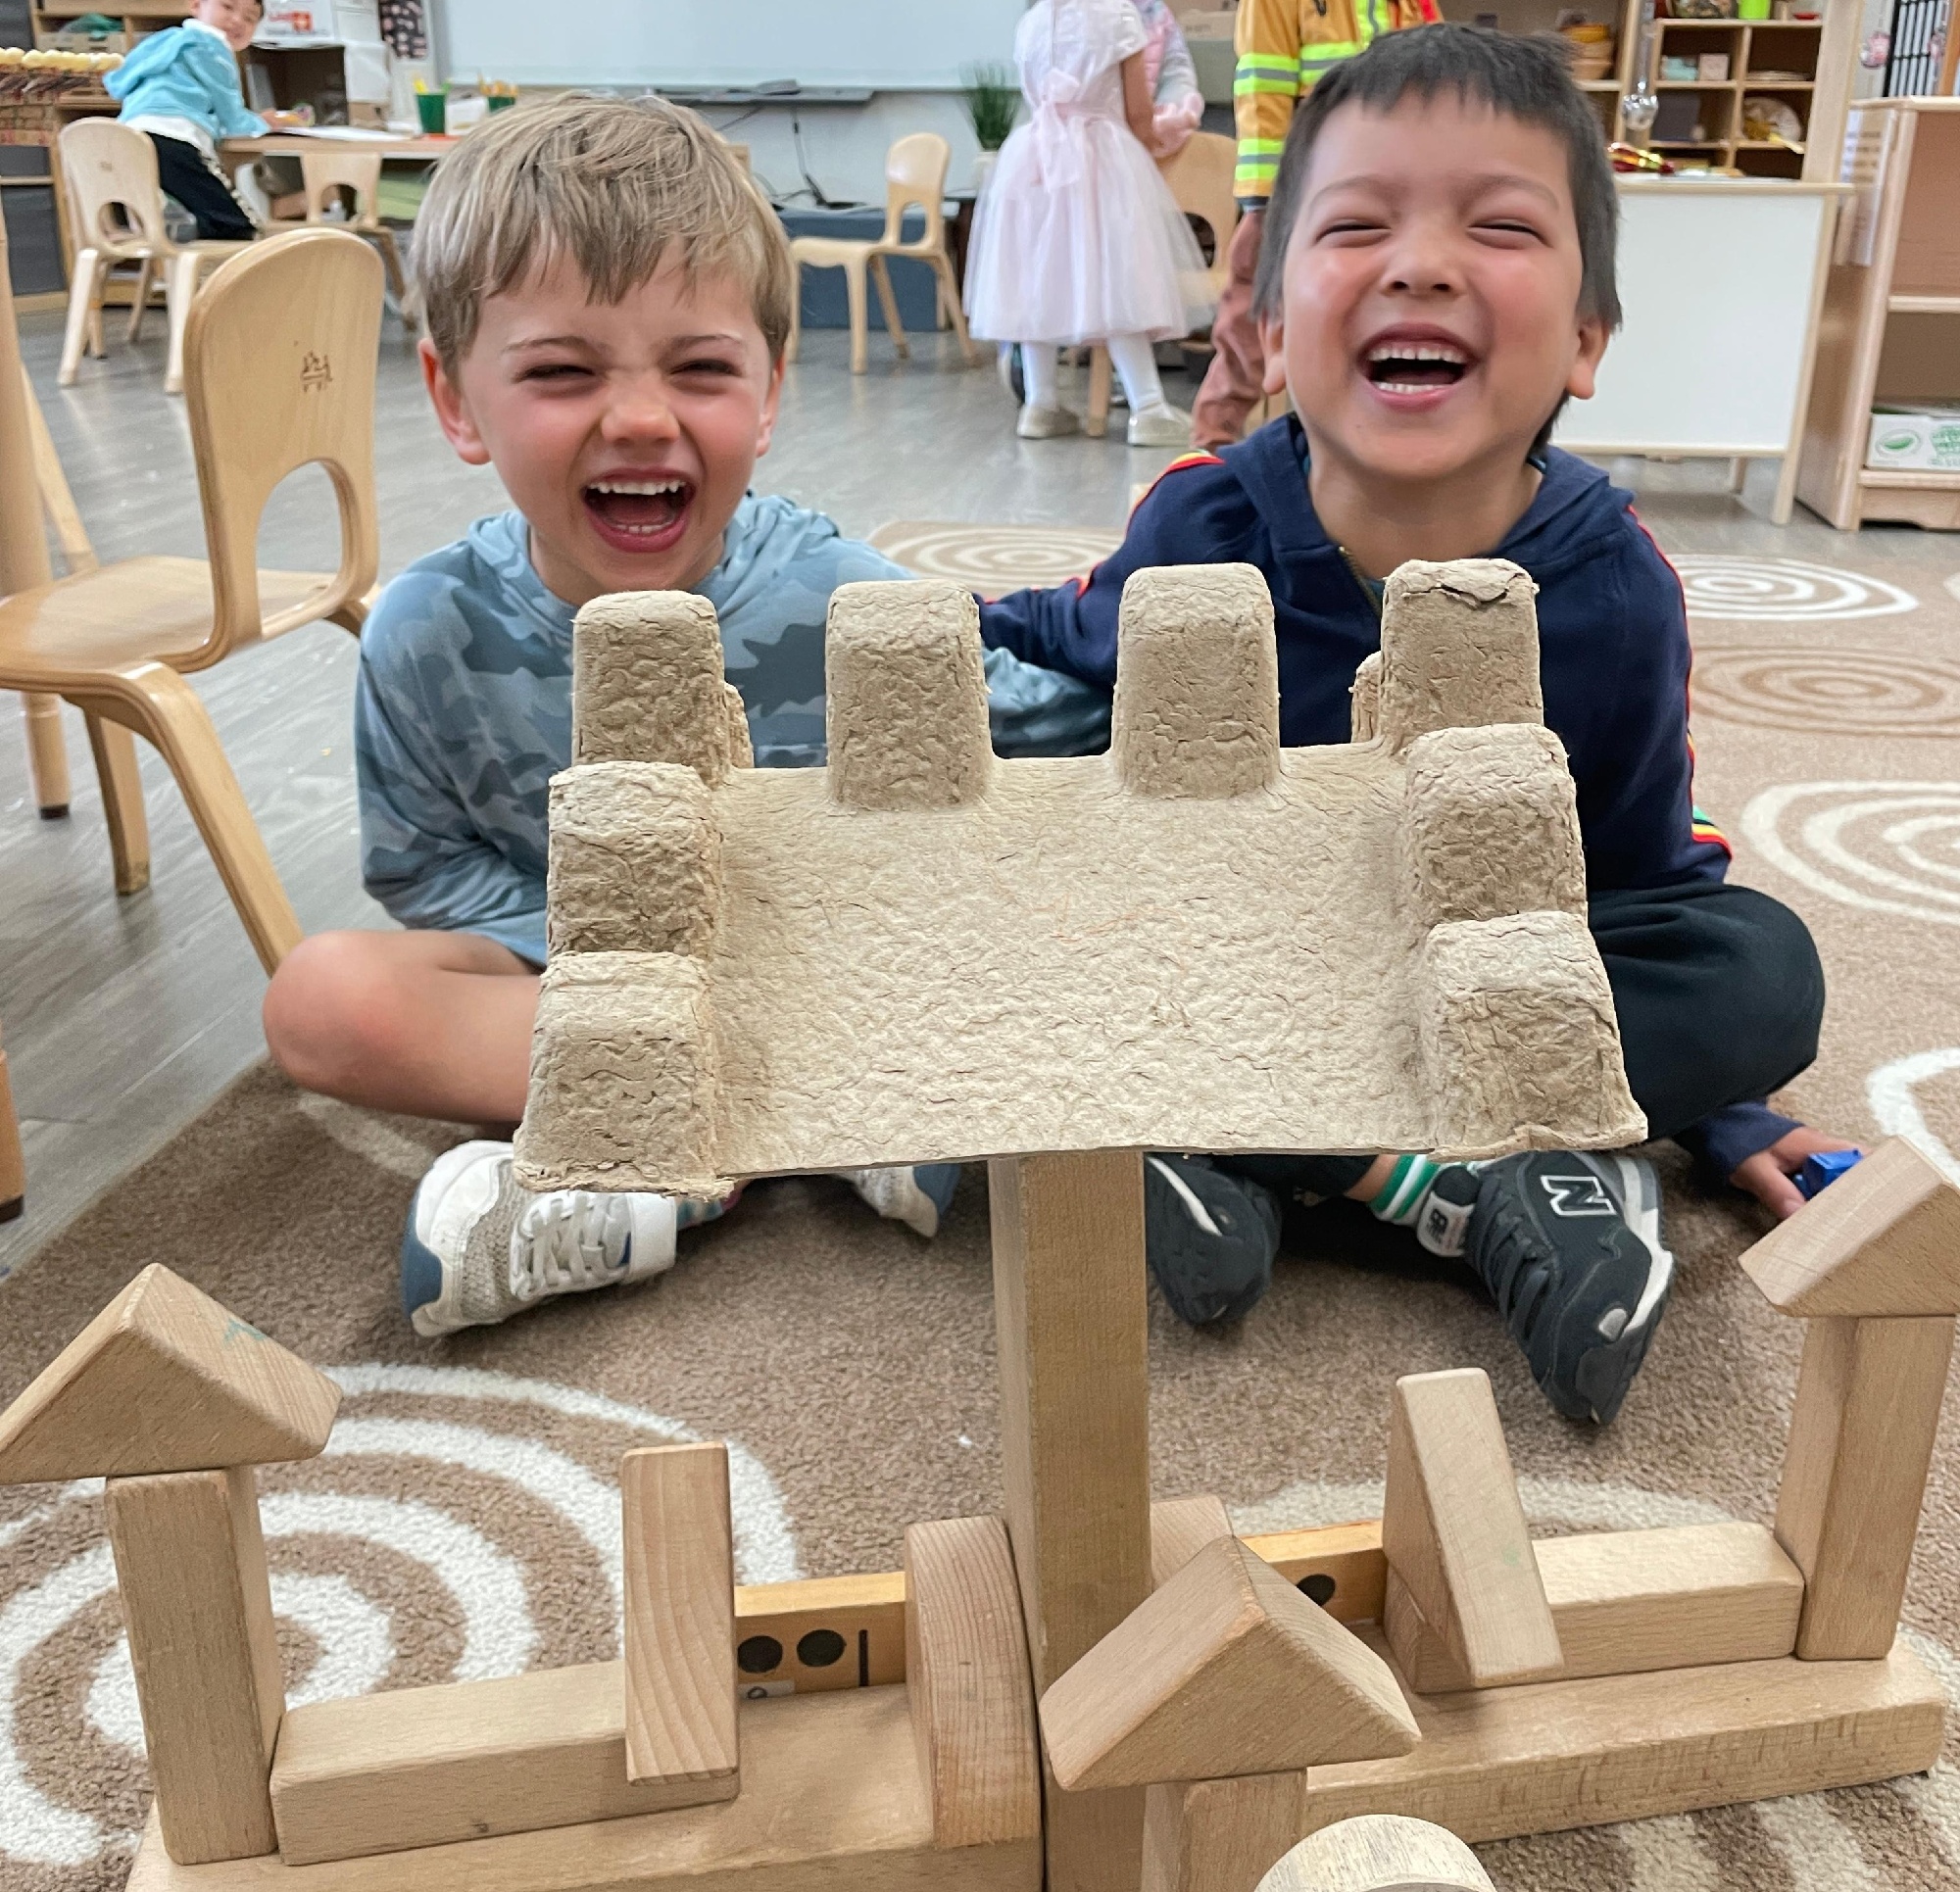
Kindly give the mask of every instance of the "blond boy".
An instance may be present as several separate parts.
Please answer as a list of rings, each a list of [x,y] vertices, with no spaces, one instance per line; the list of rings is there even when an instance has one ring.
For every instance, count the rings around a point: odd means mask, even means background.
[[[279,1064],[303,1087],[374,1107],[473,1123],[512,1123],[521,1114],[544,939],[547,781],[569,762],[571,625],[577,606],[612,591],[697,590],[719,613],[728,680],[742,691],[759,766],[815,765],[823,759],[822,628],[829,593],[842,582],[905,575],[819,514],[747,489],[776,423],[795,277],[779,223],[725,145],[694,114],[663,104],[570,98],[514,112],[475,132],[437,169],[416,226],[416,270],[427,316],[421,365],[438,425],[463,461],[494,466],[514,504],[393,581],[363,635],[355,729],[366,885],[407,931],[331,933],[309,938],[280,968],[266,998],[267,1041]],[[672,1266],[676,1230],[725,1207],[645,1194],[528,1196],[512,1181],[509,1144],[484,1141],[448,1152],[422,1182],[403,1243],[403,1305],[424,1335],[501,1320],[551,1295],[636,1280]],[[997,742],[1010,750],[1099,747],[1108,700],[1073,678],[992,665]],[[852,1181],[875,1207],[932,1235],[956,1172],[858,1172]]]

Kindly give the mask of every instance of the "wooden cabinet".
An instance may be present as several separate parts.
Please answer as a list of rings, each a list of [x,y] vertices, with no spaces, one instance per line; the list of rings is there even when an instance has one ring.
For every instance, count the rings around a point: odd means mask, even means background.
[[[1860,102],[1853,116],[1850,163],[1857,196],[1841,219],[1829,282],[1797,490],[1800,500],[1841,530],[1882,519],[1960,530],[1960,471],[1867,465],[1875,403],[1960,402],[1960,98],[1901,98]]]

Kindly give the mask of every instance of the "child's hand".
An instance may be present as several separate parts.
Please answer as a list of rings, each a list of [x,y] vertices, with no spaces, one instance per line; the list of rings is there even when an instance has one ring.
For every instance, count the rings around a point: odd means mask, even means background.
[[[1760,1152],[1744,1160],[1731,1175],[1732,1184],[1758,1198],[1784,1220],[1804,1206],[1805,1199],[1791,1179],[1810,1155],[1849,1149],[1856,1146],[1801,1125]]]

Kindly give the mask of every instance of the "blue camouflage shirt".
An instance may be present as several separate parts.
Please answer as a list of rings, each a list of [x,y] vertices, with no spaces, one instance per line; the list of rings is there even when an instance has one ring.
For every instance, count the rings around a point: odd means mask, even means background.
[[[412,564],[390,583],[363,631],[357,682],[355,739],[365,886],[394,918],[409,928],[480,933],[540,965],[545,957],[548,781],[569,764],[572,607],[546,589],[529,562],[526,523],[514,509],[477,521],[465,538]],[[698,589],[718,612],[727,679],[742,693],[758,766],[817,766],[824,761],[823,635],[829,595],[842,583],[909,575],[866,545],[843,538],[829,518],[778,497],[748,495],[726,529],[722,558]],[[996,750],[1007,755],[1087,753],[1107,747],[1109,700],[1105,691],[993,650],[986,656]]]

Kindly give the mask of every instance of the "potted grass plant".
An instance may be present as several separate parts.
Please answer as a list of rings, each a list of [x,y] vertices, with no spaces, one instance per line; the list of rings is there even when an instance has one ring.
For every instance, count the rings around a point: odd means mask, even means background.
[[[999,150],[1012,130],[1020,104],[1020,90],[1014,67],[1002,62],[967,67],[962,73],[962,98],[981,152],[974,169],[975,191],[983,189]]]

